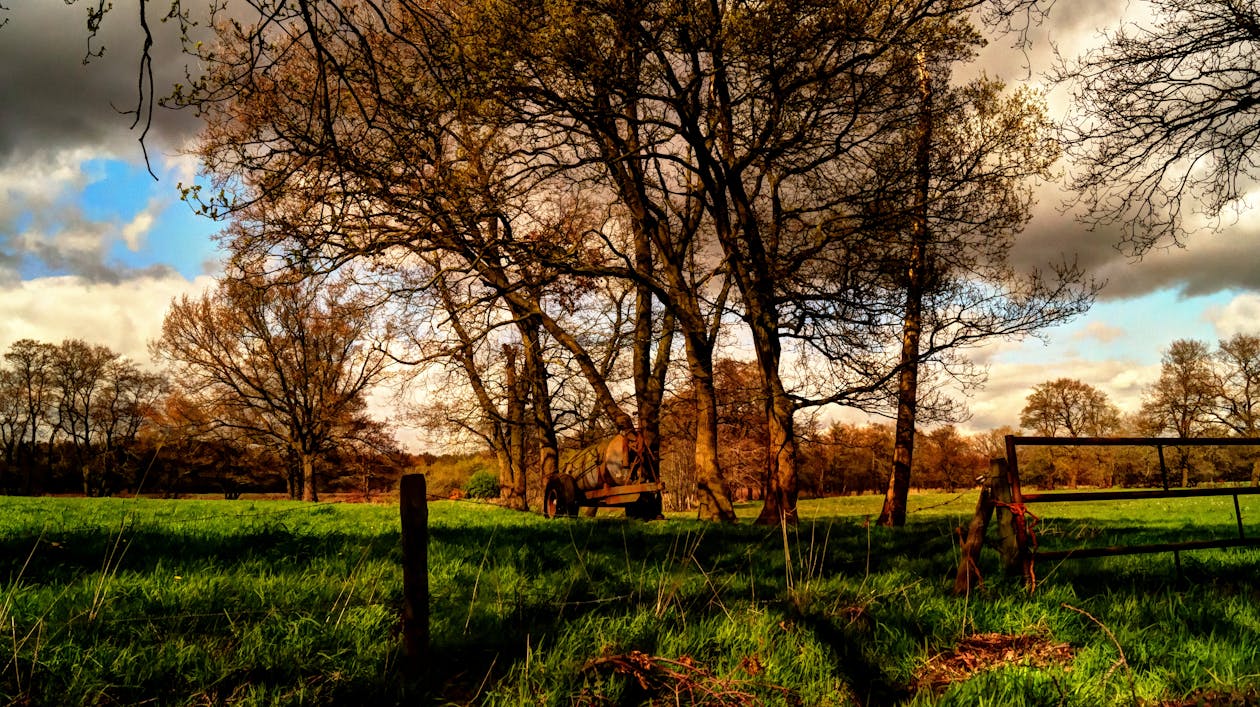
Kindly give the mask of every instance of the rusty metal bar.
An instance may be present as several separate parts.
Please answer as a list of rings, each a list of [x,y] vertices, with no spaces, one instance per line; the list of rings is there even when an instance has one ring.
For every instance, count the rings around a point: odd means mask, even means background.
[[[1145,446],[1150,447],[1167,446],[1171,447],[1192,446],[1260,446],[1260,438],[1224,437],[1199,437],[1187,438],[1165,437],[1078,437],[1074,438],[1029,436],[1013,436],[1007,436],[1008,457],[1013,446]]]
[[[1079,559],[1162,552],[1204,549],[1218,549],[1238,547],[1260,546],[1260,538],[1233,538],[1229,539],[1189,541],[1174,543],[1160,543],[1143,545],[1082,548],[1071,550],[1037,551],[1034,555],[1036,560],[1067,559]]]
[[[1041,503],[1122,500],[1224,496],[1253,495],[1260,495],[1260,487],[1217,487],[1215,488],[1179,488],[1164,490],[1153,489],[1109,491],[1076,491],[1029,494],[1023,496],[1023,503]]]
[[[1172,552],[1176,560],[1178,576],[1181,576],[1180,551],[1188,550],[1260,546],[1260,538],[1245,538],[1238,496],[1260,494],[1260,487],[1184,488],[1170,489],[1163,447],[1226,446],[1245,446],[1260,447],[1260,439],[1232,437],[1173,438],[1103,437],[1064,438],[1054,437],[1026,437],[1007,435],[1005,439],[1008,477],[1014,497],[1011,505],[1021,510],[1026,503],[1039,503],[1203,497],[1229,495],[1233,497],[1239,538],[1202,540],[1173,543],[1102,547],[1055,551],[1031,551],[1022,513],[1013,513],[1021,555],[1024,560],[1025,578],[1031,592],[1035,587],[1036,580],[1033,568],[1036,560],[1102,557],[1163,552]],[[1020,488],[1016,450],[1018,446],[1126,446],[1155,447],[1159,456],[1163,490],[1090,491],[1023,495]]]

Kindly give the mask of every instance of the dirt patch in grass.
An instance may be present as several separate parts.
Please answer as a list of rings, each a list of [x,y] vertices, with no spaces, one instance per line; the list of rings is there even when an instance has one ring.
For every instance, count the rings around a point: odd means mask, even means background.
[[[1057,643],[1038,635],[1011,635],[996,633],[983,633],[965,637],[951,650],[933,657],[919,670],[915,680],[918,688],[926,687],[937,693],[952,684],[965,681],[978,673],[1007,665],[1025,665],[1035,667],[1044,667],[1057,663],[1066,663],[1072,660],[1074,653],[1067,643]]]

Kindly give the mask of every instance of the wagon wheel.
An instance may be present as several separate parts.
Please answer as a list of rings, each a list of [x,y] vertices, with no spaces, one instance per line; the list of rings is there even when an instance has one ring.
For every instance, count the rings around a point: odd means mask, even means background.
[[[543,502],[543,513],[546,518],[553,518],[558,516],[569,517],[576,515],[577,507],[576,486],[571,477],[560,475],[550,478],[546,483]]]

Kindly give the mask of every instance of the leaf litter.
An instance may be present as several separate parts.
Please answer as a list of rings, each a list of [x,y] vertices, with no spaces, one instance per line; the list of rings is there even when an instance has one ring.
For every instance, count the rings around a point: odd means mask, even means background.
[[[1009,665],[1020,665],[1042,668],[1055,664],[1067,664],[1075,657],[1071,646],[1066,643],[1055,642],[1043,636],[1028,634],[981,633],[964,637],[953,649],[933,657],[919,670],[915,681],[918,686],[940,691],[952,684],[963,682],[979,673]]]

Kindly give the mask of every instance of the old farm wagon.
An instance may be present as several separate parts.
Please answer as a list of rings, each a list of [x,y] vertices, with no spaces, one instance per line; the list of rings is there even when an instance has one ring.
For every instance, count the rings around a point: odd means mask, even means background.
[[[618,434],[603,445],[597,445],[581,451],[567,462],[559,473],[549,475],[544,481],[543,513],[548,518],[576,515],[579,508],[625,507],[627,517],[649,520],[661,517],[663,488],[657,467],[639,434]]]

